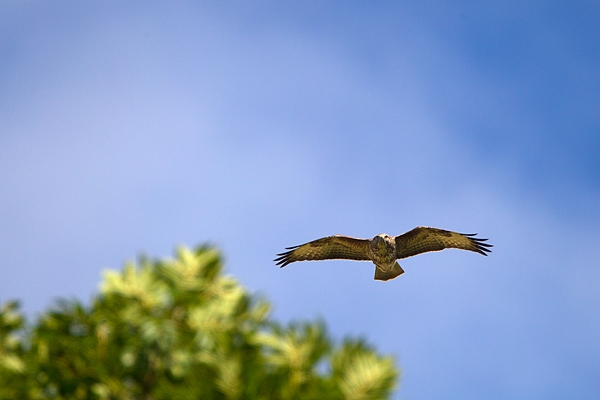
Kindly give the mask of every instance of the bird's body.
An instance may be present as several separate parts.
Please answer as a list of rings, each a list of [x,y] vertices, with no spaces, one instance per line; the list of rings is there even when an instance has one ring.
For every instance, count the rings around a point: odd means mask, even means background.
[[[282,267],[297,261],[312,260],[345,259],[363,261],[371,261],[376,265],[375,274],[375,280],[387,280],[395,278],[404,272],[396,260],[413,256],[421,253],[433,251],[440,251],[446,248],[454,248],[468,250],[486,255],[492,245],[484,243],[487,239],[476,238],[474,234],[462,234],[437,228],[423,227],[418,227],[406,233],[396,236],[390,236],[386,234],[380,234],[371,239],[362,239],[339,235],[329,236],[309,242],[305,244],[288,248],[286,252],[279,254],[275,261]]]
[[[382,278],[378,280],[387,280],[397,276],[404,272],[397,262],[397,257],[396,244],[394,238],[386,234],[379,234],[369,241],[369,258],[372,260],[376,267],[375,274],[375,279]],[[387,276],[391,276],[387,279],[382,279]]]

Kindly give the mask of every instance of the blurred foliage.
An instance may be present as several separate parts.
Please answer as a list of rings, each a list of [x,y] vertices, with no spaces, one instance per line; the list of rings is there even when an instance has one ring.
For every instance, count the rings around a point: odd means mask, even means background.
[[[339,347],[333,345],[322,322],[294,323],[284,327],[269,319],[269,302],[251,295],[231,277],[223,275],[221,260],[217,251],[209,246],[193,250],[181,248],[174,259],[155,261],[141,259],[139,265],[127,264],[121,272],[106,271],[99,292],[89,308],[76,301],[61,300],[51,309],[40,316],[35,324],[28,326],[16,302],[5,303],[0,309],[0,399],[340,399],[388,399],[397,382],[399,373],[392,357],[380,355],[361,340],[346,339]]]

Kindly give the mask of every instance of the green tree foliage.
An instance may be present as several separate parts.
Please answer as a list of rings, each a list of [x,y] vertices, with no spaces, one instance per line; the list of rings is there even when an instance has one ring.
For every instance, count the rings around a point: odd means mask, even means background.
[[[316,399],[381,399],[389,397],[396,384],[399,373],[392,357],[380,355],[361,340],[347,339],[337,347],[329,340],[323,322],[294,323],[284,327],[269,319],[269,302],[251,295],[231,277],[223,275],[219,253],[209,246],[192,250],[180,248],[175,258],[161,261],[140,260],[139,265],[126,264],[122,271],[106,271],[99,292],[89,307],[75,301],[62,300],[41,316],[33,326],[26,325],[17,303],[7,303],[0,308],[0,399]]]

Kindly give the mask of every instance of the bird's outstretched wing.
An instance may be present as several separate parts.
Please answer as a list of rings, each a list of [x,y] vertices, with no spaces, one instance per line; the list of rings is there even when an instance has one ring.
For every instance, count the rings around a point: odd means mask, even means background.
[[[319,239],[297,246],[286,248],[287,252],[276,254],[280,257],[275,258],[276,265],[283,267],[293,262],[299,261],[310,260],[344,259],[355,260],[370,260],[368,254],[369,240],[356,238],[340,235],[336,235]]]
[[[462,234],[450,231],[435,228],[425,227],[417,227],[410,231],[401,235],[395,236],[397,258],[400,259],[410,257],[421,253],[435,251],[440,251],[447,248],[454,248],[467,250],[479,253],[487,256],[486,252],[492,252],[489,248],[494,246],[483,242],[487,240],[474,237],[477,234]]]

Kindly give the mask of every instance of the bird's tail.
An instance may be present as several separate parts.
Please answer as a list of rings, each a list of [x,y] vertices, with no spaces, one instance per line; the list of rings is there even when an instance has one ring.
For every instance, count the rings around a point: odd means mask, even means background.
[[[375,270],[375,274],[374,279],[377,280],[385,281],[396,278],[398,276],[404,273],[404,271],[397,262],[396,262],[392,269],[390,271],[386,272],[381,271],[380,269],[376,267]]]

